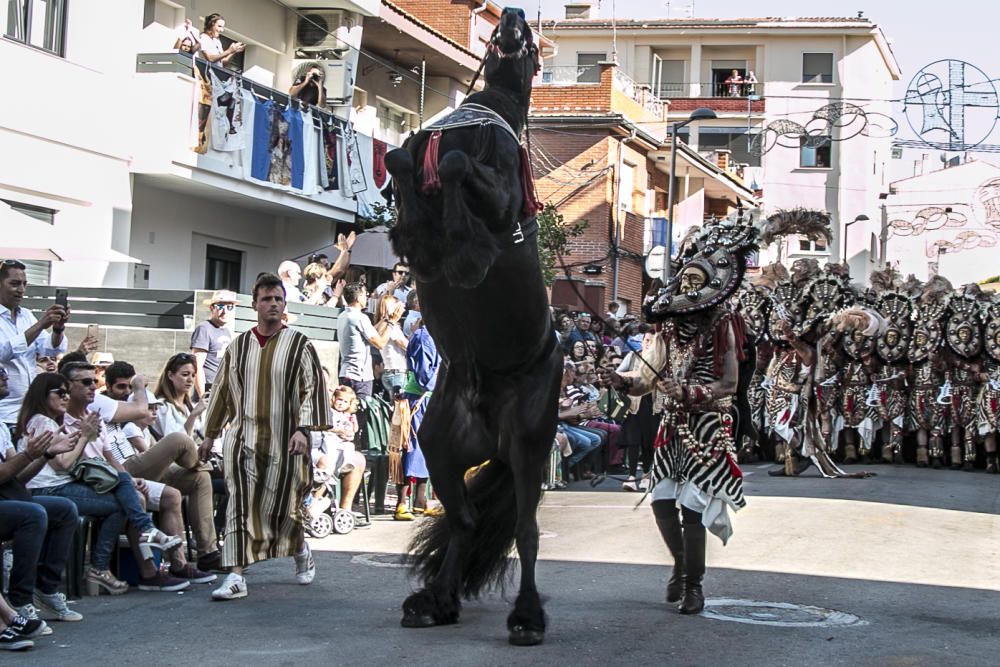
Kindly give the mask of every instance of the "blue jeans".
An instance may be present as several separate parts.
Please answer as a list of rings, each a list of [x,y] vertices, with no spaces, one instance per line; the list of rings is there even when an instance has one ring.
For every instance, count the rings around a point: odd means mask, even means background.
[[[68,483],[61,486],[33,490],[34,496],[57,496],[69,499],[77,506],[79,514],[102,519],[101,524],[91,558],[91,566],[97,570],[109,569],[112,555],[127,520],[141,533],[152,530],[154,526],[148,514],[143,510],[138,494],[128,473],[120,472],[118,485],[110,492],[101,495],[87,485],[77,482]]]
[[[381,380],[384,387],[388,394],[390,400],[395,397],[397,390],[401,390],[406,383],[407,375],[406,371],[388,371],[383,372]]]
[[[568,465],[572,467],[601,445],[601,437],[594,433],[570,425],[565,423],[560,423],[557,428],[565,434],[570,443],[572,453],[568,460]]]
[[[40,496],[33,501],[0,500],[0,542],[11,540],[13,563],[10,579],[8,600],[13,606],[18,607],[31,603],[35,589],[46,595],[56,593],[68,557],[78,518],[77,508],[71,501],[61,498]]]

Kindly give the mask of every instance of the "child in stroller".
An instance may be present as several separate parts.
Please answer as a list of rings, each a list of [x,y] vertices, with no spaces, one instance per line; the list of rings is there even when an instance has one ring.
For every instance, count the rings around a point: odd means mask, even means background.
[[[365,527],[370,525],[366,517],[351,512],[355,496],[364,477],[366,464],[365,456],[355,450],[353,441],[358,429],[358,424],[354,413],[357,409],[357,399],[352,389],[344,385],[336,387],[332,395],[331,427],[328,431],[312,434],[313,489],[306,502],[306,510],[310,517],[308,529],[312,536],[322,538],[333,532],[344,534],[351,532],[355,527]],[[338,479],[341,487],[340,502],[336,504]]]

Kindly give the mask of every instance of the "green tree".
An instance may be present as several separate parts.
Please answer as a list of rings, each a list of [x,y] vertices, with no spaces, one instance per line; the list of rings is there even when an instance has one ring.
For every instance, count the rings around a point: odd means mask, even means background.
[[[539,257],[546,285],[551,285],[557,275],[562,272],[560,258],[570,254],[569,244],[571,239],[582,235],[587,226],[587,220],[581,220],[571,225],[566,225],[563,217],[552,203],[546,203],[542,211],[537,214],[537,221],[539,226],[538,237],[538,245]]]

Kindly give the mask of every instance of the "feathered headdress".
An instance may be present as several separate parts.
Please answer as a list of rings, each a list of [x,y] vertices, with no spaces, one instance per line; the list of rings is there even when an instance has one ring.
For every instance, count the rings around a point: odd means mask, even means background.
[[[899,286],[899,282],[900,276],[897,270],[891,266],[887,266],[883,269],[875,271],[871,275],[870,282],[873,290],[880,293],[895,289]]]
[[[831,218],[828,212],[799,207],[788,210],[780,210],[767,218],[762,228],[760,240],[762,246],[767,246],[782,237],[793,234],[804,236],[814,241],[824,239],[828,244],[832,239]]]
[[[779,262],[776,262],[763,267],[760,274],[751,280],[752,284],[768,289],[773,289],[779,282],[789,279],[789,274],[787,268]]]
[[[919,299],[920,305],[935,303],[940,303],[947,300],[953,291],[953,287],[949,280],[939,275],[934,275],[924,286]]]

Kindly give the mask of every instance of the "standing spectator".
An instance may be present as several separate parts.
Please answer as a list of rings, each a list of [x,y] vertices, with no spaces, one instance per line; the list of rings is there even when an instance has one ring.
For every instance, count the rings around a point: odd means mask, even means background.
[[[728,96],[733,97],[738,97],[741,95],[743,79],[738,69],[733,69],[730,74],[725,80],[725,84]]]
[[[578,341],[582,341],[585,343],[588,341],[599,342],[597,336],[590,330],[592,318],[590,314],[585,312],[578,313],[575,323],[575,327],[570,330],[568,334],[568,340],[570,345]]]
[[[302,273],[301,268],[296,261],[286,260],[279,264],[278,271],[278,276],[282,283],[286,297],[285,296],[286,303],[300,303],[305,301],[305,297],[299,289]]]
[[[372,362],[371,345],[380,350],[385,347],[389,339],[389,333],[380,336],[363,310],[367,307],[368,297],[366,288],[358,283],[351,283],[345,287],[343,295],[347,307],[338,318],[338,339],[340,346],[340,361],[339,384],[352,388],[360,402],[372,395],[374,375]],[[356,442],[363,443],[366,424],[365,410],[358,411],[359,430]]]
[[[225,19],[221,14],[212,13],[205,17],[203,31],[199,37],[199,52],[202,57],[212,63],[220,63],[224,66],[228,66],[232,58],[245,50],[245,45],[241,42],[234,42],[224,49],[220,38],[225,29]]]
[[[175,43],[173,48],[187,54],[196,54],[200,47],[200,37],[198,32],[194,29],[192,21],[186,17],[177,32]]]
[[[412,334],[415,329],[416,329],[421,318],[419,298],[416,287],[408,293],[406,300],[407,314],[403,324],[403,333],[408,339]]]
[[[751,96],[756,94],[756,86],[758,81],[753,70],[749,70],[747,75],[744,81],[745,87],[745,92],[747,96]]]
[[[42,496],[33,498],[21,478],[27,479],[37,473],[45,462],[70,449],[73,443],[66,436],[55,440],[50,432],[29,439],[23,452],[16,451],[6,428],[0,426],[0,542],[10,541],[13,555],[9,586],[10,601],[22,616],[33,620],[39,611],[49,619],[64,621],[81,621],[82,615],[66,607],[65,596],[57,591],[67,560],[78,519],[77,507],[68,499]],[[6,372],[0,369],[0,399],[8,394]]]
[[[392,278],[383,283],[377,287],[370,302],[371,312],[376,312],[378,304],[382,297],[386,295],[393,295],[402,302],[406,304],[407,296],[413,288],[408,285],[410,277],[408,265],[403,262],[397,262],[392,271]]]
[[[397,486],[397,506],[394,516],[395,520],[412,521],[415,514],[437,515],[440,511],[428,509],[426,491],[429,474],[419,443],[418,431],[435,387],[441,362],[434,340],[425,327],[421,325],[410,338],[406,351],[407,369],[407,382],[403,390],[404,398],[408,401],[410,421],[408,445],[403,453],[402,460],[404,484]],[[413,512],[408,509],[409,480],[415,480]]]
[[[308,517],[302,506],[311,487],[310,432],[329,429],[329,411],[326,388],[318,355],[309,340],[302,334],[283,326],[281,319],[286,305],[280,277],[264,273],[254,283],[252,304],[258,319],[257,326],[235,338],[223,358],[206,418],[206,438],[199,449],[202,460],[207,462],[215,440],[229,423],[225,437],[223,467],[229,496],[222,564],[232,569],[212,595],[215,600],[231,600],[248,596],[244,569],[253,563],[279,557],[294,556],[296,581],[305,586],[315,578],[315,562],[303,533]]]
[[[0,420],[10,428],[14,425],[27,390],[37,372],[36,359],[40,356],[55,358],[67,351],[68,347],[64,333],[65,325],[69,317],[69,309],[54,304],[37,320],[30,311],[22,307],[27,281],[24,264],[15,260],[3,260],[0,264],[0,364],[8,375],[8,396],[0,400]]]
[[[289,95],[293,98],[298,99],[306,104],[321,107],[326,107],[325,69],[320,61],[308,61],[299,65],[293,75],[293,83],[289,90]]]
[[[329,270],[331,266],[328,255],[324,253],[313,253],[309,255],[307,264],[320,264],[325,270]]]
[[[196,362],[196,386],[198,395],[203,396],[211,387],[214,381],[223,356],[232,339],[232,331],[229,326],[234,320],[237,296],[234,292],[227,290],[218,290],[213,293],[212,297],[204,302],[210,309],[209,319],[200,323],[192,334],[190,346]]]
[[[388,336],[388,341],[382,349],[382,354],[384,370],[381,376],[382,383],[391,401],[406,382],[407,369],[406,354],[408,341],[399,324],[405,309],[404,304],[393,295],[386,295],[379,302],[375,328],[379,336]]]

